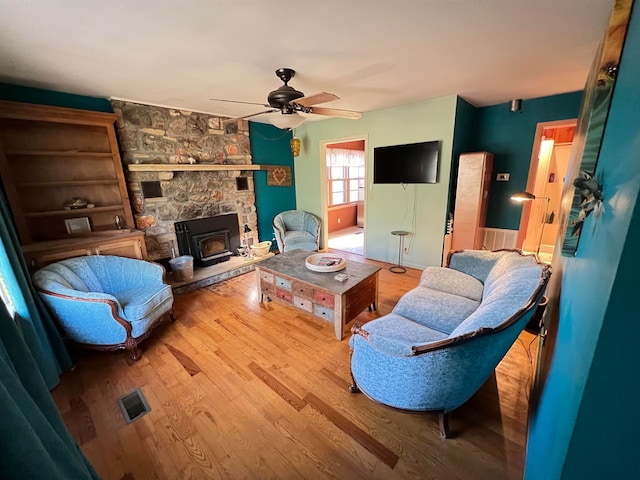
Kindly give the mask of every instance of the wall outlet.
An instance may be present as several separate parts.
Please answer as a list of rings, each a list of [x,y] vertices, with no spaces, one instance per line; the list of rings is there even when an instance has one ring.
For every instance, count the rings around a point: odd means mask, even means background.
[[[499,181],[509,181],[510,177],[510,174],[508,173],[498,173],[496,177],[496,180]]]
[[[340,224],[341,222],[341,218],[339,218],[341,217],[337,218],[337,223]]]

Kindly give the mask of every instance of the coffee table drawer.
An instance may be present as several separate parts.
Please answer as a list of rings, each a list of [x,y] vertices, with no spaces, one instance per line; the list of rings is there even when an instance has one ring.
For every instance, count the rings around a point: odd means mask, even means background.
[[[333,309],[335,305],[335,299],[334,294],[324,291],[315,289],[313,296],[313,302],[328,308]]]
[[[262,280],[261,285],[261,293],[264,295],[271,296],[275,295],[276,290],[274,285],[272,284],[274,283],[268,283]]]
[[[295,295],[293,297],[293,303],[296,307],[306,311],[311,313],[313,309],[313,305],[311,300],[306,298],[299,297]]]
[[[288,303],[292,303],[293,299],[293,297],[290,291],[285,290],[278,288],[276,288],[276,292],[275,296],[279,299],[283,301]]]
[[[314,304],[313,307],[313,313],[317,316],[323,318],[327,320],[334,321],[334,311],[331,309],[320,306],[322,305]]]
[[[314,291],[313,286],[303,282],[292,280],[292,290],[295,295],[302,298],[311,299],[313,298]]]
[[[268,283],[273,284],[274,282],[274,274],[262,271],[260,271],[260,278],[262,283]]]
[[[286,278],[281,277],[276,275],[275,278],[275,284],[277,288],[288,290],[290,291],[291,289],[291,280]]]

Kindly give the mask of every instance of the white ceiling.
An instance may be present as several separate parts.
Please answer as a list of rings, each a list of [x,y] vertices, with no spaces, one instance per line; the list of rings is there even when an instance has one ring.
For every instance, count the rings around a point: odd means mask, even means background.
[[[298,71],[290,85],[308,95],[322,91],[336,93],[341,99],[324,106],[362,112],[456,93],[476,106],[494,105],[515,98],[527,99],[582,89],[598,42],[603,35],[614,0],[245,0],[38,0],[0,0],[0,81],[92,96],[109,97],[230,116],[240,116],[260,111],[261,107],[211,101],[211,97],[265,103],[268,92],[282,85],[273,72],[279,67],[289,67]]]

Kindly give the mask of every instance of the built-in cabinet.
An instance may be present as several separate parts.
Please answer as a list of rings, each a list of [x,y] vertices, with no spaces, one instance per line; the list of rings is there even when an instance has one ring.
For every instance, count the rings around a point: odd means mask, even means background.
[[[451,244],[451,250],[474,249],[482,249],[489,192],[493,167],[493,154],[486,152],[462,153],[459,158],[459,167],[458,172]]]
[[[141,232],[121,231],[133,227],[133,219],[114,128],[115,114],[12,102],[0,102],[0,173],[21,243],[27,255],[38,265],[70,256],[77,256],[81,251],[87,254],[125,254],[138,258],[146,258],[145,242],[140,242]],[[108,249],[107,245],[122,245],[127,241],[133,242],[125,248]],[[52,251],[51,257],[38,253]]]
[[[40,268],[50,263],[68,258],[89,255],[112,255],[142,259],[146,259],[147,255],[143,232],[135,230],[121,230],[113,234],[94,235],[89,237],[41,242],[23,246],[23,253],[28,265],[34,268]]]

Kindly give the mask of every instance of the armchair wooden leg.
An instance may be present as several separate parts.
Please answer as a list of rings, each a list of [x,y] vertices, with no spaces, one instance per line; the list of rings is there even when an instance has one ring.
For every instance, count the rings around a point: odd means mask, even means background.
[[[360,393],[360,389],[358,387],[353,374],[353,372],[350,368],[350,374],[352,379],[352,383],[349,387],[349,392],[352,393]],[[351,363],[351,358],[353,355],[353,348],[350,348],[350,365]],[[358,325],[354,325],[353,329],[352,330],[358,327]]]
[[[439,414],[439,418],[440,434],[442,438],[449,438],[450,433],[449,426],[449,418],[450,412],[443,412]]]
[[[137,341],[132,337],[128,337],[125,342],[125,346],[130,356],[133,361],[138,361],[142,355],[137,345]]]

